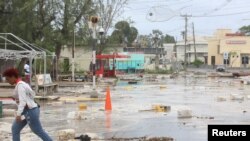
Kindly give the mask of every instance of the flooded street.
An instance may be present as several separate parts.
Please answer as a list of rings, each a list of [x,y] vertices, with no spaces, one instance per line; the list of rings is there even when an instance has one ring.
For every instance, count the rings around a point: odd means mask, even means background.
[[[124,138],[141,137],[171,137],[178,141],[207,141],[207,124],[250,124],[250,89],[249,85],[240,84],[240,80],[228,78],[197,78],[188,76],[186,77],[180,77],[173,79],[166,78],[160,80],[156,83],[151,83],[144,81],[131,85],[124,81],[119,81],[116,87],[111,87],[112,112],[108,113],[104,111],[105,101],[93,102],[84,102],[88,107],[84,114],[84,120],[71,120],[67,118],[68,113],[74,111],[78,111],[78,104],[50,105],[46,103],[42,104],[41,113],[41,118],[45,129],[56,139],[56,131],[64,129],[76,129],[77,135],[84,134],[88,134],[99,138],[126,137]],[[171,106],[171,111],[167,112],[146,111],[155,104],[159,104]],[[182,109],[189,109],[192,113],[192,117],[188,118],[178,118],[178,111]],[[6,120],[10,122],[12,119],[4,119],[0,121]]]

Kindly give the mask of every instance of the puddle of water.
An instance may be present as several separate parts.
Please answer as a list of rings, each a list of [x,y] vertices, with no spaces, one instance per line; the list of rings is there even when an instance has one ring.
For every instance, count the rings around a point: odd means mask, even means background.
[[[111,90],[113,112],[108,115],[99,109],[104,109],[105,102],[85,102],[88,106],[86,113],[86,120],[74,121],[66,119],[69,112],[78,110],[78,105],[74,104],[70,104],[58,106],[43,105],[41,109],[41,120],[46,130],[55,138],[57,130],[72,128],[76,130],[78,134],[90,133],[94,133],[102,137],[130,137],[153,136],[169,136],[174,138],[179,141],[207,141],[207,124],[250,124],[250,101],[246,98],[249,93],[250,95],[250,87],[246,85],[242,85],[238,83],[228,83],[233,81],[233,79],[221,78],[212,79],[210,78],[181,78],[160,80],[159,84],[151,84],[147,82],[140,82],[134,85],[127,84],[127,82],[119,82],[115,89]],[[171,111],[168,113],[144,112],[138,112],[141,110],[145,110],[150,109],[153,104],[161,104],[171,106]],[[182,107],[187,107],[191,109],[194,117],[189,119],[177,119],[177,111]],[[241,94],[245,96],[244,101],[234,101],[230,100],[230,94]],[[219,102],[215,99],[220,96],[226,97],[226,101]],[[209,119],[205,117],[213,117],[213,119]],[[164,86],[161,90],[160,86]]]

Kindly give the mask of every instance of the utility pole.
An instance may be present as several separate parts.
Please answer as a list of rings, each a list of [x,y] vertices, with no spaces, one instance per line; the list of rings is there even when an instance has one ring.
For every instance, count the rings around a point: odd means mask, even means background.
[[[186,55],[187,49],[186,51],[187,45],[187,27],[188,19],[186,14],[185,17],[185,40],[184,38],[185,42],[185,49],[184,54],[185,52],[184,57],[184,67],[186,70],[187,66],[187,53]]]
[[[72,80],[74,83],[75,79],[75,62],[74,58],[75,54],[74,56],[75,52],[75,26],[73,29],[73,41],[72,54]]]
[[[190,15],[184,14],[186,15],[180,15],[185,18],[185,40],[184,38],[185,42],[184,53],[184,67],[186,70],[187,66],[187,55],[186,51],[187,53],[186,47],[187,49],[187,31],[188,17],[191,17],[191,15]]]
[[[172,62],[174,63],[172,63],[174,67],[173,67],[175,71],[177,70],[178,72],[177,61],[177,37],[175,37],[175,39],[173,51],[174,53],[172,58],[174,58],[170,61]]]
[[[193,40],[194,50],[195,56],[195,60],[197,60],[197,57],[196,46],[195,33],[194,27],[194,23],[192,23],[193,35]]]

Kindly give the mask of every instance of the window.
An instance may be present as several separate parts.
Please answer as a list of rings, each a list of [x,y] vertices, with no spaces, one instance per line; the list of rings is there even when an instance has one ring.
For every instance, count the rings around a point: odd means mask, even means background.
[[[230,64],[230,60],[228,59],[224,59],[224,64],[225,64],[229,65]]]
[[[249,57],[247,56],[242,56],[242,64],[249,64]]]

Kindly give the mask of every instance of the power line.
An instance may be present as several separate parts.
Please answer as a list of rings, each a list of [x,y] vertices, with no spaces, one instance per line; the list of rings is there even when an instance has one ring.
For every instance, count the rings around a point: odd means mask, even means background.
[[[226,0],[226,1],[217,7],[213,9],[210,11],[208,11],[202,15],[206,15],[220,10],[229,4],[232,0]]]
[[[235,15],[244,14],[250,13],[250,11],[244,11],[244,12],[230,13],[226,14],[214,15],[206,15],[208,16],[204,15],[202,15],[198,16],[200,15],[192,16],[193,17],[199,17],[197,18],[202,17],[214,17],[227,16]]]
[[[146,1],[140,0],[135,0],[137,1],[134,0],[129,2],[131,4],[135,4],[150,3],[165,3],[176,4],[180,4],[192,1],[194,0],[187,0],[183,1],[185,0],[178,1],[174,1],[160,0],[144,0]]]

